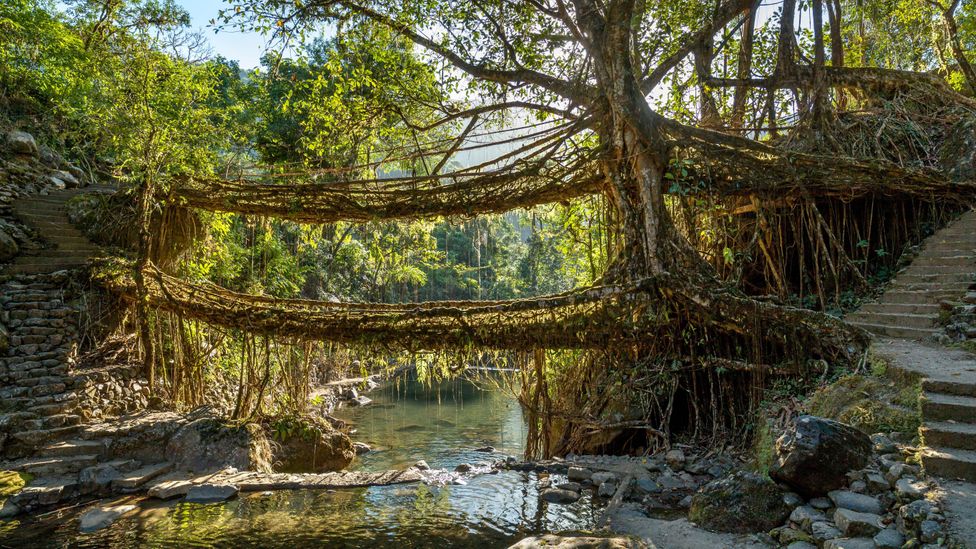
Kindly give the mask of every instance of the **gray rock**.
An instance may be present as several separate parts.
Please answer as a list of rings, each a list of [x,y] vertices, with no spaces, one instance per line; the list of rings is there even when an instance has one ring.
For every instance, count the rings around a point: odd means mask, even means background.
[[[686,482],[682,479],[672,474],[663,474],[658,477],[656,482],[660,488],[666,491],[684,489],[688,487]]]
[[[635,481],[635,487],[638,493],[647,494],[651,494],[659,492],[660,488],[657,483],[650,479],[646,478],[642,478]]]
[[[34,138],[31,134],[21,131],[12,131],[7,134],[7,145],[13,153],[20,155],[27,155],[35,157],[39,155],[38,147]]]
[[[4,262],[9,260],[19,254],[20,249],[16,241],[8,233],[1,229],[0,230],[0,262]]]
[[[895,487],[896,483],[905,473],[907,465],[901,462],[898,462],[891,465],[890,466],[885,474],[885,477],[891,487]]]
[[[471,472],[473,468],[470,464],[463,463],[458,465],[457,465],[454,470],[456,472],[462,473],[466,473]]]
[[[919,481],[912,477],[903,477],[896,482],[895,487],[896,494],[899,500],[907,502],[924,498],[926,492],[928,487],[926,483]]]
[[[646,545],[638,540],[628,537],[591,537],[580,535],[563,535],[547,534],[526,538],[509,547],[509,549],[646,549]]]
[[[776,442],[777,457],[770,470],[770,477],[787,485],[803,496],[809,498],[823,495],[830,491],[842,488],[848,484],[847,472],[864,468],[871,456],[872,443],[867,435],[852,427],[832,420],[807,415],[798,418],[793,428],[784,433]]]
[[[591,470],[586,468],[576,467],[570,466],[567,472],[568,479],[572,481],[583,481],[590,480],[593,474]]]
[[[857,480],[850,483],[849,490],[856,493],[863,493],[867,491],[867,483],[861,480]]]
[[[357,455],[362,455],[367,453],[371,451],[371,447],[367,444],[362,442],[353,442],[353,449]]]
[[[681,449],[672,449],[666,453],[665,458],[668,464],[673,470],[678,471],[682,469],[686,460],[686,457],[684,453]]]
[[[888,527],[875,535],[873,539],[876,546],[880,549],[901,549],[905,542],[904,536],[894,527]]]
[[[870,472],[865,477],[865,481],[870,492],[875,493],[886,491],[890,489],[890,484],[884,476],[877,472]]]
[[[580,492],[582,488],[580,484],[575,482],[568,482],[564,483],[559,483],[556,487],[563,490],[567,490],[575,492]]]
[[[926,520],[921,523],[919,531],[919,539],[924,543],[936,543],[943,535],[942,527],[939,523],[932,520]]]
[[[842,532],[835,527],[832,523],[824,521],[826,522],[816,522],[811,525],[811,534],[815,541],[819,543],[823,543],[830,540],[842,537]]]
[[[872,442],[874,451],[879,454],[889,454],[897,452],[898,448],[892,440],[882,433],[874,433],[870,438]]]
[[[361,395],[357,397],[350,400],[349,404],[353,406],[366,406],[370,405],[373,401],[369,398]]]
[[[828,541],[823,545],[823,549],[875,549],[874,541],[870,538],[841,538]]]
[[[843,508],[838,508],[834,513],[834,521],[840,531],[847,537],[852,537],[873,536],[881,530],[881,517],[876,514],[859,512]]]
[[[783,497],[783,500],[786,505],[792,508],[795,508],[801,505],[803,505],[804,501],[802,497],[795,493],[791,492],[786,492]]]
[[[618,476],[614,473],[605,471],[600,471],[593,473],[590,479],[595,485],[600,485],[606,482],[616,482]]]
[[[923,521],[927,520],[929,515],[935,511],[935,506],[930,502],[926,500],[917,500],[901,507],[896,518],[896,523],[900,532],[909,537],[914,537],[917,533],[920,526]]]
[[[541,499],[547,502],[557,504],[564,504],[573,503],[580,499],[581,495],[575,491],[556,488],[552,488],[544,491],[540,494]]]
[[[678,502],[678,507],[682,509],[689,509],[692,504],[693,498],[691,495],[687,495]]]
[[[11,518],[19,514],[21,510],[19,506],[9,499],[6,499],[0,507],[0,519],[4,519]]]
[[[430,470],[430,467],[425,460],[418,460],[414,465],[415,468],[419,470],[424,471]]]
[[[148,491],[148,496],[160,499],[168,499],[180,496],[186,495],[193,485],[192,482],[184,480],[168,480],[155,483]]]
[[[88,533],[103,529],[109,526],[122,516],[136,509],[136,505],[118,505],[120,506],[101,507],[89,510],[84,513],[80,516],[79,530],[83,533]]]
[[[617,484],[613,481],[608,480],[600,484],[598,488],[598,496],[608,498],[613,496],[616,492],[617,488]]]
[[[795,508],[788,519],[807,533],[811,533],[811,525],[815,522],[823,522],[827,520],[826,514],[810,506],[806,505]]]
[[[188,491],[185,498],[185,502],[204,503],[212,503],[225,501],[232,498],[238,494],[238,487],[230,484],[202,484],[191,487]]]
[[[111,464],[100,464],[83,469],[79,474],[79,485],[80,491],[84,494],[96,494],[108,492],[113,481],[121,477],[122,473]]]
[[[877,498],[863,494],[858,494],[853,492],[837,490],[829,493],[828,495],[836,507],[865,513],[880,514],[884,511],[880,502]]]
[[[817,497],[809,500],[809,505],[814,508],[820,510],[826,510],[830,509],[833,505],[831,501],[827,498],[823,497]]]
[[[804,541],[794,541],[787,546],[787,549],[817,549],[817,546],[811,543]]]
[[[789,517],[791,510],[783,501],[783,490],[768,478],[758,474],[740,471],[721,479],[718,479],[707,484],[693,496],[689,520],[713,531],[736,533],[747,533],[761,531],[768,531],[782,524]]]

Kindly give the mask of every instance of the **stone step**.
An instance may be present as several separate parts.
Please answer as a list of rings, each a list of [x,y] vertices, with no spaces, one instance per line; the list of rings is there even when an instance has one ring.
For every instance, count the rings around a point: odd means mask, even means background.
[[[935,268],[941,267],[958,266],[972,266],[976,265],[976,257],[962,255],[960,256],[951,256],[932,258],[921,257],[912,262],[913,267],[928,266]]]
[[[890,290],[884,293],[878,303],[909,304],[935,304],[944,299],[957,299],[965,294],[959,292],[942,290],[932,291],[904,290],[899,288]]]
[[[925,445],[931,447],[942,447],[969,450],[976,450],[976,424],[972,423],[946,422],[926,422],[920,429]]]
[[[37,446],[53,440],[69,436],[82,430],[81,424],[51,429],[27,430],[11,433],[11,437],[24,444]]]
[[[935,327],[938,319],[936,315],[911,314],[897,313],[883,313],[859,311],[848,317],[848,321],[871,325],[882,325],[892,327],[899,327],[925,329],[930,329]]]
[[[932,329],[909,328],[903,327],[864,323],[848,320],[849,323],[859,327],[877,335],[899,338],[914,339],[918,340],[925,339],[936,333],[936,330]]]
[[[922,450],[921,461],[927,474],[956,479],[961,479],[971,482],[976,482],[976,451],[941,447],[932,447]]]
[[[0,469],[29,473],[36,476],[47,475],[64,475],[78,472],[97,463],[98,459],[97,455],[84,454],[86,455],[36,457],[0,464]]]
[[[38,451],[38,456],[55,456],[60,457],[67,456],[90,455],[103,455],[107,449],[107,446],[103,440],[93,440],[73,439],[55,443],[45,447]]]
[[[921,398],[922,418],[927,421],[953,421],[969,423],[976,423],[976,397],[953,395],[925,392]]]
[[[938,316],[940,310],[940,306],[936,304],[904,304],[890,303],[886,304],[876,303],[866,303],[859,308],[857,312],[874,313],[907,314],[914,314]]]
[[[173,464],[167,461],[148,465],[127,473],[123,476],[112,481],[112,488],[121,491],[130,491],[134,490],[153,479],[172,470]]]
[[[953,293],[957,295],[963,295],[974,283],[969,281],[951,282],[943,282],[927,281],[923,282],[911,281],[901,281],[896,279],[889,287],[893,290],[900,290],[934,292],[944,291]]]
[[[922,387],[923,391],[931,393],[938,393],[950,395],[976,397],[976,383],[972,382],[964,382],[952,380],[943,380],[928,378],[922,380]]]
[[[897,275],[894,281],[907,284],[930,283],[954,283],[967,282],[971,283],[975,281],[973,273],[968,268],[957,272],[946,272],[941,270],[937,272],[926,271],[921,273],[907,272]]]

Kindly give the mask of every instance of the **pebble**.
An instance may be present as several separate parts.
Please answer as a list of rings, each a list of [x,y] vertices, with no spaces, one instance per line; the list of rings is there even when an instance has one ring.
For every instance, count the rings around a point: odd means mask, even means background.
[[[815,522],[823,522],[827,520],[826,514],[808,505],[795,508],[790,515],[789,520],[798,526],[807,533],[811,533],[811,525]]]
[[[617,487],[616,483],[611,481],[605,481],[600,484],[598,490],[598,496],[607,498],[611,497],[615,494]]]
[[[824,497],[817,497],[809,500],[809,505],[814,508],[820,510],[826,510],[830,509],[833,505],[829,499]]]
[[[879,454],[890,454],[898,451],[897,445],[883,433],[875,433],[870,437],[874,447],[874,451]]]
[[[797,494],[793,492],[788,492],[783,495],[783,501],[788,507],[795,508],[803,504],[804,501],[802,497]]]

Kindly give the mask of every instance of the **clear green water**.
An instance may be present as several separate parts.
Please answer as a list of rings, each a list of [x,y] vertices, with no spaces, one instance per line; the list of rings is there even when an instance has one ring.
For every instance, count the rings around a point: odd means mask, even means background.
[[[538,493],[551,479],[531,473],[505,471],[498,474],[467,477],[464,485],[428,486],[423,484],[334,491],[291,491],[246,495],[230,502],[208,505],[142,501],[138,512],[97,533],[78,534],[77,517],[84,507],[40,520],[0,521],[0,547],[280,547],[395,548],[506,547],[519,538],[541,532],[591,528],[599,510],[586,495],[573,505],[553,505],[539,501]],[[386,386],[370,394],[376,406],[342,410],[338,415],[355,425],[354,439],[374,445],[378,450],[361,457],[353,468],[377,470],[410,465],[422,458],[433,467],[453,469],[459,463],[487,462],[503,455],[475,452],[475,448],[490,445],[502,452],[518,456],[522,449],[525,428],[518,405],[509,395],[497,390],[482,391],[469,382],[457,381],[426,388],[413,382]]]

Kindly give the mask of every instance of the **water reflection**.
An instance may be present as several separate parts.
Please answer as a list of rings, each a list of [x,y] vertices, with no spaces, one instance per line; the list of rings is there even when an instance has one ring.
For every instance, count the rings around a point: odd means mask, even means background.
[[[84,507],[41,520],[0,521],[0,547],[278,547],[395,548],[506,547],[516,540],[533,533],[592,528],[598,511],[588,495],[573,505],[552,505],[539,501],[539,491],[553,479],[531,473],[504,471],[498,474],[472,477],[465,485],[445,486],[409,485],[333,491],[292,491],[245,495],[231,502],[208,505],[143,501],[136,515],[127,516],[105,530],[85,535],[78,534],[77,517]],[[520,409],[509,393],[459,380],[428,387],[412,381],[386,385],[370,394],[377,405],[343,410],[339,415],[356,425],[356,439],[374,445],[378,450],[361,457],[353,467],[372,470],[406,467],[423,458],[433,467],[452,468],[461,463],[488,462],[504,454],[519,455],[523,449],[525,429]],[[476,451],[477,447],[493,446],[501,453],[489,454]]]

